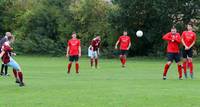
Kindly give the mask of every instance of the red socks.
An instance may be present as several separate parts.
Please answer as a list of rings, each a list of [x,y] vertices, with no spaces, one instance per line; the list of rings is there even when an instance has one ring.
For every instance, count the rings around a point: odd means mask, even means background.
[[[13,69],[13,73],[15,78],[17,79],[17,71]]]
[[[166,76],[169,68],[171,66],[167,64],[166,63],[164,70],[163,76]]]
[[[79,63],[77,61],[75,65],[76,71],[76,73],[79,73]],[[71,61],[68,65],[68,74],[69,74],[71,69],[72,63]]]
[[[125,65],[126,63],[126,58],[123,58],[123,63],[121,64]]]
[[[193,64],[194,63],[190,62],[188,64],[190,68],[190,74],[193,74]]]
[[[124,65],[126,64],[126,58],[124,57],[120,57],[121,64]]]
[[[70,73],[71,68],[72,64],[71,61],[68,65],[68,73]]]
[[[187,68],[187,62],[183,62],[183,64],[184,74],[186,74]]]
[[[193,72],[193,63],[188,61],[187,62],[183,62],[184,75],[185,73],[186,75],[187,70],[187,66],[190,68],[190,74],[194,73]],[[188,63],[189,64],[187,64],[187,63]]]
[[[20,72],[19,70],[18,75],[20,82],[23,82],[23,75],[21,71]]]
[[[76,63],[76,73],[79,73],[79,63]]]
[[[178,65],[179,78],[181,79],[182,77],[182,69],[181,65]]]

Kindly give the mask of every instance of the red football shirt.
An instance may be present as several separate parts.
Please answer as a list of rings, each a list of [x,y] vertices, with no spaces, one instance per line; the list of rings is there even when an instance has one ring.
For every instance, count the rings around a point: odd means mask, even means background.
[[[100,40],[98,39],[93,39],[91,43],[91,44],[93,51],[97,51],[100,45]]]
[[[196,34],[194,32],[190,31],[184,31],[182,34],[182,38],[185,43],[186,46],[189,47],[190,47],[193,42],[196,41]]]
[[[128,47],[131,42],[130,37],[128,36],[120,36],[118,40],[120,44],[120,50],[128,50]]]
[[[181,38],[179,33],[174,34],[174,35],[170,32],[168,33],[165,35],[164,35],[162,39],[168,41],[167,52],[170,53],[179,53],[179,45],[181,42]]]
[[[4,64],[8,64],[6,63],[10,62],[10,52],[13,50],[10,46],[4,45],[3,44],[2,49],[5,53],[2,58]]]
[[[70,56],[79,55],[79,52],[80,40],[76,39],[72,39],[68,41],[69,50],[69,54]]]

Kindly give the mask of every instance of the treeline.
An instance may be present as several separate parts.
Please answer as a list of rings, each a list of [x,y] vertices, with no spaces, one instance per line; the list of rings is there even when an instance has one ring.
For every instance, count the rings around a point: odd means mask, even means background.
[[[199,31],[200,31],[198,22],[200,18],[200,0],[126,0],[112,0],[112,2],[105,0],[0,0],[0,35],[4,35],[5,31],[11,31],[16,37],[16,41],[14,45],[16,52],[24,54],[39,54],[62,55],[65,53],[66,41],[69,40],[73,31],[77,31],[78,36],[81,40],[83,49],[83,53],[87,53],[87,47],[89,46],[89,42],[97,33],[102,37],[101,51],[102,55],[111,57],[116,54],[113,47],[117,39],[122,33],[123,30],[127,30],[131,36],[133,45],[129,53],[130,56],[162,56],[165,52],[165,45],[161,39],[162,35],[168,32],[171,26],[175,24],[180,32],[185,31],[185,26],[188,22],[193,21],[196,27],[196,31],[199,36]],[[135,32],[140,29],[144,32],[144,36],[142,38],[138,38],[135,36]],[[199,38],[195,47],[198,53],[200,52],[200,41]]]

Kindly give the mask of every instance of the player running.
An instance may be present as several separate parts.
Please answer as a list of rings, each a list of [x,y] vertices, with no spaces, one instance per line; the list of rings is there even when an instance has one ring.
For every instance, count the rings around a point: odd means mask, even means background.
[[[73,62],[75,61],[76,65],[75,63],[76,67],[75,65],[76,69],[76,72],[78,75],[79,71],[79,65],[78,60],[81,55],[81,45],[80,40],[77,39],[77,36],[75,32],[73,32],[72,37],[73,38],[68,41],[68,45],[67,50],[66,57],[69,57],[68,72],[69,75],[70,73],[71,67]]]
[[[192,80],[193,78],[193,64],[192,60],[193,52],[192,46],[193,47],[196,41],[196,35],[193,31],[193,26],[192,24],[188,24],[187,27],[187,31],[184,31],[182,34],[182,39],[181,39],[183,46],[184,46],[182,51],[183,57],[183,66],[185,78],[187,79],[187,60],[188,62],[188,66],[190,69],[190,76]]]
[[[120,58],[122,65],[122,67],[125,67],[127,55],[129,48],[130,50],[131,44],[131,40],[129,36],[127,36],[128,32],[126,31],[124,31],[122,37],[121,35],[116,43],[115,48],[116,49],[118,49],[118,44],[120,47]]]
[[[16,81],[17,84],[18,82],[20,87],[24,86],[23,78],[23,74],[19,65],[11,56],[12,50],[14,49],[10,46],[10,42],[13,40],[13,36],[9,36],[11,37],[8,37],[8,41],[3,44],[2,49],[0,55],[0,56],[3,60],[3,63],[13,68],[13,73],[15,77]],[[12,54],[15,55],[15,53]]]
[[[2,47],[4,43],[8,41],[8,37],[9,38],[13,35],[9,32],[6,32],[5,36],[0,40],[0,49]],[[8,71],[8,66],[7,65],[3,63],[3,60],[2,63],[0,75],[3,75],[8,76],[9,75],[7,71]],[[4,70],[5,68],[5,72],[3,72]]]
[[[91,42],[90,48],[91,52],[90,54],[91,60],[91,67],[93,67],[93,63],[95,60],[95,68],[97,68],[98,64],[98,59],[99,51],[100,43],[101,41],[100,36],[98,36],[94,38]]]
[[[163,79],[164,80],[168,79],[167,78],[166,75],[167,77],[167,73],[170,66],[173,62],[174,59],[177,64],[179,76],[180,81],[182,78],[182,67],[180,61],[180,55],[179,48],[179,44],[181,44],[181,38],[179,33],[177,33],[177,31],[175,27],[172,27],[171,30],[172,31],[164,35],[162,39],[168,42],[167,51],[167,55],[168,61],[165,66],[164,68]]]

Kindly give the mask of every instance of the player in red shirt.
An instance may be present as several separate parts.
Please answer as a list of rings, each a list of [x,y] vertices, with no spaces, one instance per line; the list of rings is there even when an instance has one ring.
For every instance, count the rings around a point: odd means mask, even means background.
[[[120,58],[122,65],[122,67],[125,67],[126,61],[127,53],[131,46],[131,40],[129,36],[127,36],[128,32],[126,31],[124,31],[122,37],[121,35],[116,43],[115,48],[116,49],[118,49],[118,44],[120,47]]]
[[[74,62],[75,60],[76,66],[76,72],[78,75],[79,71],[79,65],[78,60],[81,55],[81,45],[80,40],[76,38],[77,36],[75,32],[72,34],[72,39],[71,39],[68,41],[68,45],[67,50],[66,57],[69,57],[68,72],[69,75],[70,71],[73,61]]]
[[[98,36],[94,38],[91,42],[90,48],[91,52],[91,57],[90,55],[91,59],[91,67],[93,67],[93,63],[95,60],[95,68],[97,68],[98,62],[99,49],[101,40],[100,37],[101,36]]]
[[[182,38],[181,40],[184,47],[182,51],[183,57],[183,66],[185,78],[187,78],[187,62],[188,60],[188,65],[190,69],[190,75],[192,80],[193,78],[193,65],[192,60],[193,52],[192,48],[194,45],[196,41],[196,35],[193,31],[193,26],[192,24],[188,24],[187,27],[187,31],[184,31],[182,34]]]
[[[13,72],[16,79],[16,83],[20,83],[19,84],[20,87],[24,86],[23,78],[23,74],[19,65],[11,56],[13,48],[10,46],[10,43],[13,39],[13,37],[7,39],[10,41],[5,42],[2,47],[2,50],[0,54],[0,57],[2,57],[4,64],[5,64],[12,67],[13,68]],[[12,54],[15,55],[15,53]]]
[[[171,30],[172,31],[164,35],[162,39],[168,42],[167,51],[167,55],[168,61],[165,66],[164,69],[163,76],[163,80],[166,80],[167,78],[166,76],[169,68],[170,66],[173,62],[174,59],[177,64],[179,75],[179,79],[182,79],[182,67],[180,62],[180,58],[179,45],[181,42],[181,38],[179,33],[177,33],[177,31],[175,27],[172,27]]]

